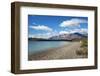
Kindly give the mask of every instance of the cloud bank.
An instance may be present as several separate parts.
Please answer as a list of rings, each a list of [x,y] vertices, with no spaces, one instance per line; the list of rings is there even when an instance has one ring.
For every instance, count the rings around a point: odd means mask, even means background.
[[[60,31],[59,34],[68,34],[70,32],[66,31]]]
[[[81,23],[87,23],[87,20],[83,19],[74,18],[72,19],[63,21],[60,25],[60,27],[69,27],[80,26]]]
[[[29,27],[35,30],[39,30],[48,31],[52,31],[52,28],[49,27],[44,25],[40,25],[36,26],[31,26]]]

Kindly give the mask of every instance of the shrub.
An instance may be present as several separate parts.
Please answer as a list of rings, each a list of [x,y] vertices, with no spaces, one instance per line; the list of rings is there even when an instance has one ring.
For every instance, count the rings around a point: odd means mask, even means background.
[[[83,39],[82,41],[81,39],[81,46],[80,47],[76,52],[77,55],[83,55],[87,56],[88,54],[88,44],[87,39]]]

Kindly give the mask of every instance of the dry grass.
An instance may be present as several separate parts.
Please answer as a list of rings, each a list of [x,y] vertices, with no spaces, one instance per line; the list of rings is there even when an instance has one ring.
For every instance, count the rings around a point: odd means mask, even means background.
[[[87,56],[88,54],[88,44],[87,39],[83,39],[82,41],[81,39],[81,46],[80,47],[76,52],[77,55],[83,55]]]

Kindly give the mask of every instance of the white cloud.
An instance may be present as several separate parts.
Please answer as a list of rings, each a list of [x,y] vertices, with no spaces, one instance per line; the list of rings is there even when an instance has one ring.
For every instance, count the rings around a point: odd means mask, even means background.
[[[73,33],[78,32],[84,34],[84,33],[88,33],[88,29],[82,28],[83,29],[78,29],[70,30],[70,33]]]
[[[82,29],[81,28],[80,33],[84,33],[82,34],[87,33],[88,33],[88,29]]]
[[[28,37],[39,38],[49,38],[53,36],[59,35],[59,32],[55,30],[51,31],[50,31],[43,33],[31,34],[30,33]]]
[[[63,21],[60,25],[60,27],[69,27],[76,26],[80,26],[80,23],[87,23],[87,20],[83,19],[74,18],[69,20]]]
[[[65,31],[60,31],[59,34],[67,34],[79,32],[78,33],[84,34],[88,33],[88,29],[82,28],[80,29],[76,29]]]
[[[37,25],[39,26],[30,26],[30,28],[37,30],[41,30],[48,31],[52,31],[52,28],[51,28],[47,26],[41,25]]]
[[[34,38],[35,36],[31,34],[29,34],[28,37],[30,38]]]
[[[43,33],[33,34],[29,34],[29,36],[27,37],[32,38],[47,38],[51,37],[52,33],[48,32],[47,33]]]
[[[60,31],[59,34],[68,34],[70,32],[64,31]]]

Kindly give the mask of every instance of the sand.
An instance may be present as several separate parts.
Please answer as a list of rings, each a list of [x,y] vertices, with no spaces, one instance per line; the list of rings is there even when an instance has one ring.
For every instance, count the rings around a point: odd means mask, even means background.
[[[71,44],[62,46],[62,47],[50,49],[47,49],[44,51],[30,55],[28,58],[30,60],[48,60],[61,59],[71,59],[82,58],[86,58],[86,56],[80,56],[76,54],[76,49],[77,51],[80,47],[80,42],[76,41],[78,42],[72,42]]]

